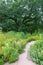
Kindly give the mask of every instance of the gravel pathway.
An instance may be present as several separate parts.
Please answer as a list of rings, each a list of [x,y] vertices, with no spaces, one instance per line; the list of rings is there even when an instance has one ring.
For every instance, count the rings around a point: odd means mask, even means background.
[[[35,41],[31,41],[33,42],[30,42],[27,44],[25,50],[24,48],[25,52],[21,54],[20,53],[19,60],[16,62],[11,64],[7,63],[3,65],[36,65],[32,60],[31,62],[30,56],[26,55],[28,54],[28,51],[31,45],[35,43]],[[28,57],[27,58],[27,56],[28,56]]]

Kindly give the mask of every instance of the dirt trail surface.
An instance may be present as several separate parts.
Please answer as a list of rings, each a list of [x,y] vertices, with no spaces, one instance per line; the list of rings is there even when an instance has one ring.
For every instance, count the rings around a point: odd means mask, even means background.
[[[31,41],[33,42],[30,42],[27,44],[25,50],[24,48],[25,52],[21,54],[20,53],[19,60],[16,62],[11,64],[7,63],[3,65],[37,65],[32,61],[31,60],[29,55],[28,57],[28,51],[31,45],[35,43],[35,41]]]

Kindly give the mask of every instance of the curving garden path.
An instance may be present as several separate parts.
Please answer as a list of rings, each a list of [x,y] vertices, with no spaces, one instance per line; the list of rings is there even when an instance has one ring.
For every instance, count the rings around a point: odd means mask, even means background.
[[[20,53],[19,60],[16,62],[11,64],[7,63],[4,65],[36,65],[30,58],[30,56],[28,56],[28,51],[31,45],[35,43],[35,41],[32,41],[27,44],[25,50],[24,48],[25,52],[21,54]]]

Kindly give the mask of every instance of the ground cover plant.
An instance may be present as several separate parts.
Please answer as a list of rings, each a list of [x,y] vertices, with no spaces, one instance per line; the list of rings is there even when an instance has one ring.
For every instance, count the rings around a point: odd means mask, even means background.
[[[18,32],[10,31],[6,33],[7,32],[4,32],[0,31],[0,63],[4,63],[7,62],[11,63],[17,61],[19,57],[19,54],[23,52],[25,47],[27,43],[28,42],[32,40],[34,40],[39,39],[39,35],[34,35],[34,33],[31,37],[31,34],[27,33],[29,34],[25,34],[24,32]]]
[[[31,59],[39,65],[43,65],[43,34],[42,34],[39,40],[34,43],[36,44],[33,44],[30,48],[30,52],[29,50],[30,54]]]

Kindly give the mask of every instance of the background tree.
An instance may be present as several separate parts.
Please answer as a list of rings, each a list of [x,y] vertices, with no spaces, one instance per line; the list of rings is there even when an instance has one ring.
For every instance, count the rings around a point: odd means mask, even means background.
[[[5,28],[8,28],[6,29],[8,31],[8,30],[15,30],[15,31],[24,31],[24,32],[31,32],[31,33],[34,32],[35,30],[38,30],[40,26],[39,25],[40,25],[40,22],[43,23],[41,22],[41,16],[43,16],[42,14],[39,13],[43,12],[43,3],[42,3],[42,0],[6,0],[6,2],[4,1],[1,2],[1,4],[0,4],[0,26],[2,26],[2,29],[5,30]],[[11,21],[13,21],[11,22],[11,27],[7,20],[9,20],[9,22]],[[13,22],[13,25],[12,25]],[[4,23],[2,24],[2,23]],[[5,23],[6,23],[6,24]],[[4,25],[3,25],[4,24]],[[10,27],[10,28],[9,28]]]

